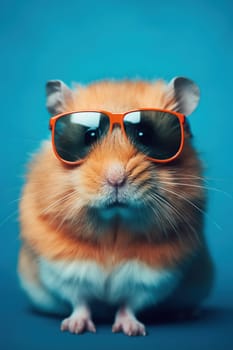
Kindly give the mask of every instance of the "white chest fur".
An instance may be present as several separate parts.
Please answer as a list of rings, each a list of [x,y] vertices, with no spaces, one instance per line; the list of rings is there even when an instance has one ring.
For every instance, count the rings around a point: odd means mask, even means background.
[[[158,270],[153,269],[144,264],[134,260],[119,264],[115,268],[110,271],[103,268],[99,265],[92,261],[76,261],[71,263],[63,262],[53,262],[42,259],[40,261],[40,274],[43,284],[53,293],[75,306],[80,302],[86,301],[92,299],[97,299],[112,304],[127,303],[132,309],[137,310],[147,305],[154,304],[168,296],[176,286],[179,279],[179,274],[175,271],[162,269]]]

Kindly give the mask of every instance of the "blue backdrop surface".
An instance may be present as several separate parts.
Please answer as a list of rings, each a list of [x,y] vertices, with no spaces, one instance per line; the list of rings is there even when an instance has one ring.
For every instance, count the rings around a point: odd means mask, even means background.
[[[33,349],[118,349],[122,347],[135,350],[144,348],[183,349],[233,349],[233,257],[232,219],[233,213],[233,135],[233,97],[232,93],[233,63],[233,6],[232,1],[197,0],[193,1],[122,0],[88,1],[55,1],[3,0],[0,4],[0,35],[1,145],[1,186],[0,220],[1,240],[0,269],[1,278],[0,299],[0,350]],[[59,320],[33,314],[27,309],[27,301],[19,288],[16,273],[17,254],[19,246],[17,212],[18,201],[24,180],[25,166],[31,154],[38,148],[40,141],[48,136],[48,115],[45,109],[45,82],[50,79],[62,79],[68,84],[74,81],[84,83],[105,78],[132,78],[139,77],[148,79],[163,78],[168,80],[177,75],[190,77],[197,82],[201,90],[201,100],[199,108],[190,118],[196,145],[206,166],[206,173],[209,189],[209,204],[206,226],[207,239],[216,265],[216,283],[212,295],[206,303],[203,317],[197,321],[156,323],[149,325],[149,337],[132,339],[121,335],[111,335],[109,325],[101,325],[96,335],[73,336],[59,333]]]

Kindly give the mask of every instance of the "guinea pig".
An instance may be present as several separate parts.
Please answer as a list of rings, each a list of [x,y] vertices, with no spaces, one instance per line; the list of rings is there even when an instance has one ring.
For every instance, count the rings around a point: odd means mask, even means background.
[[[78,85],[72,90],[60,81],[49,81],[46,86],[48,111],[51,115],[50,124],[52,135],[51,140],[44,141],[30,163],[20,204],[21,245],[18,268],[21,285],[34,306],[41,311],[69,316],[61,322],[61,330],[79,334],[86,331],[95,332],[96,328],[93,319],[93,305],[100,303],[115,308],[115,318],[112,328],[112,332],[122,332],[128,335],[146,335],[146,328],[137,318],[139,312],[148,309],[155,314],[162,304],[167,310],[195,309],[211,291],[213,280],[213,266],[203,231],[206,197],[202,164],[192,142],[192,136],[187,118],[197,106],[199,99],[199,88],[192,80],[178,76],[168,83],[161,80],[150,82],[141,80],[103,81],[92,83],[86,86]]]

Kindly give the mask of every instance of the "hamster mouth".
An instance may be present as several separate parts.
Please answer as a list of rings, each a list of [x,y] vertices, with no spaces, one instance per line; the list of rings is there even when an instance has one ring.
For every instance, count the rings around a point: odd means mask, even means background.
[[[96,231],[100,232],[106,228],[112,227],[116,226],[125,228],[135,233],[144,233],[150,228],[152,223],[151,220],[147,219],[151,217],[150,209],[146,206],[141,201],[126,199],[127,198],[121,200],[114,198],[109,199],[103,202],[89,208],[89,214],[90,222],[96,227]]]
[[[105,207],[105,209],[120,208],[127,208],[130,206],[127,203],[119,201],[117,198],[116,200],[110,203],[107,203]]]
[[[130,209],[130,206],[126,203],[118,200],[118,199],[115,200],[110,202],[101,207],[99,211],[100,212],[100,216],[105,219],[110,219],[116,217],[125,217],[126,211],[127,213]]]
[[[137,210],[136,209],[136,204],[135,206],[129,201],[124,200],[124,201],[114,197],[114,201],[113,199],[102,204],[101,206],[95,207],[94,211],[95,210],[98,216],[101,220],[102,221],[107,222],[111,222],[111,221],[116,219],[120,222],[130,222],[135,220]]]
[[[100,206],[101,209],[105,210],[118,209],[116,208],[122,209],[126,209],[132,206],[127,194],[123,191],[121,191],[116,188],[115,190],[108,194],[102,202]]]
[[[145,220],[147,216],[148,209],[145,205],[143,201],[138,198],[133,194],[126,191],[122,191],[121,189],[118,191],[113,191],[109,193],[102,197],[100,201],[96,201],[89,209],[90,216],[90,220],[94,223],[96,223],[99,228],[106,226],[111,225],[117,222],[119,224],[138,231],[142,227],[147,226]]]

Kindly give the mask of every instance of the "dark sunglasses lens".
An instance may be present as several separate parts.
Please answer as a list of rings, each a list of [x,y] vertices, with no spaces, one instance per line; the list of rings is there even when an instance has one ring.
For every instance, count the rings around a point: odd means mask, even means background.
[[[133,143],[138,149],[152,158],[160,160],[166,160],[176,155],[180,148],[181,144],[182,134],[180,122],[177,116],[171,113],[167,112],[144,110],[146,111],[137,111],[126,114],[124,118],[124,124],[126,133]]]
[[[77,112],[75,113],[69,114],[61,117],[56,120],[54,132],[54,142],[56,151],[61,158],[66,161],[73,162],[84,158],[88,154],[95,143],[102,137],[106,134],[108,130],[110,125],[108,116],[99,112]]]

